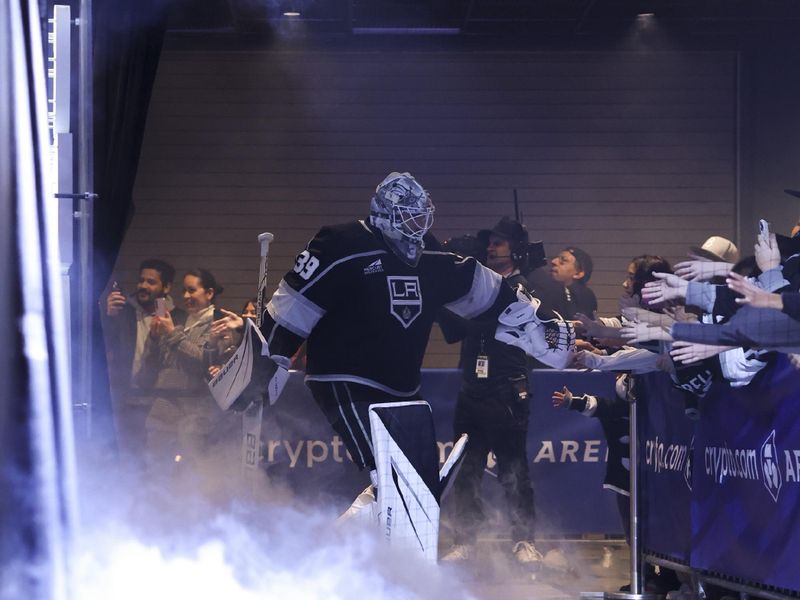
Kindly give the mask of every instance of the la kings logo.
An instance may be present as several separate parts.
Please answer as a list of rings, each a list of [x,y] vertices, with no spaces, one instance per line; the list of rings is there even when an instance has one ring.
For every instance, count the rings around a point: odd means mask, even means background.
[[[775,502],[777,502],[782,485],[782,481],[780,471],[777,462],[777,457],[778,453],[775,443],[775,431],[773,430],[762,445],[760,454],[763,478],[763,483]]]
[[[390,313],[402,324],[404,328],[408,328],[421,313],[422,303],[421,291],[418,276],[387,276],[387,282],[389,290],[390,304]]]

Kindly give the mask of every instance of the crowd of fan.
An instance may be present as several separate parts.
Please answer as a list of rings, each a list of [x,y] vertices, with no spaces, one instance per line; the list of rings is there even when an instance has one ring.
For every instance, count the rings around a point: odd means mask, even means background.
[[[580,335],[574,366],[617,372],[616,397],[603,398],[590,394],[576,396],[566,387],[553,393],[553,404],[600,420],[609,447],[604,487],[617,493],[620,516],[629,538],[629,431],[627,398],[636,380],[630,375],[659,371],[667,372],[674,386],[683,390],[686,416],[699,419],[699,406],[716,381],[735,388],[747,386],[784,351],[796,365],[800,365],[794,353],[800,348],[800,270],[800,223],[794,226],[790,237],[773,234],[762,220],[753,255],[741,258],[735,244],[721,236],[712,236],[700,247],[689,248],[689,259],[676,264],[674,269],[660,256],[644,255],[634,258],[629,265],[620,302],[620,315],[609,318],[577,314],[574,324]],[[658,577],[650,569],[646,575],[648,590],[663,593],[681,586],[672,571],[662,570]]]
[[[161,259],[149,259],[141,262],[136,290],[127,296],[114,284],[102,310],[119,455],[128,464],[137,468],[146,468],[152,473],[173,473],[180,463],[195,463],[209,456],[225,456],[240,442],[239,421],[220,410],[209,393],[207,383],[218,371],[240,342],[245,320],[255,318],[256,299],[249,300],[238,313],[217,306],[223,288],[208,270],[198,268],[187,271],[182,280],[183,309],[175,307],[171,298],[175,269]]]
[[[576,328],[589,340],[576,355],[576,365],[595,369],[639,373],[661,370],[668,372],[675,385],[699,399],[706,395],[714,381],[725,381],[732,387],[747,386],[781,351],[791,353],[797,351],[800,331],[798,304],[800,281],[800,238],[794,238],[798,225],[790,237],[773,234],[764,226],[758,236],[753,255],[741,258],[733,242],[718,236],[710,237],[701,247],[689,249],[689,260],[676,264],[674,271],[664,258],[646,255],[634,258],[629,266],[619,317],[597,318],[579,314]]]
[[[762,229],[752,255],[741,259],[734,243],[715,235],[699,247],[689,248],[689,259],[675,265],[674,271],[665,259],[651,255],[636,256],[629,264],[617,317],[596,317],[596,299],[587,284],[592,272],[591,256],[576,247],[565,248],[545,266],[528,274],[533,293],[572,321],[580,337],[574,366],[635,374],[659,370],[667,372],[676,386],[687,392],[687,415],[696,416],[696,399],[705,396],[714,381],[724,380],[733,387],[746,386],[780,352],[795,352],[800,338],[800,239],[797,225],[789,238]],[[182,278],[183,309],[174,307],[170,295],[176,270],[162,259],[143,260],[136,290],[126,297],[114,283],[103,310],[115,423],[120,455],[137,466],[170,464],[211,451],[220,440],[237,437],[236,424],[216,407],[206,385],[240,342],[245,318],[255,318],[255,299],[249,300],[239,313],[217,307],[222,288],[211,273],[204,269],[189,270]],[[554,394],[553,403],[593,415],[603,403],[592,397],[574,398],[567,388]]]

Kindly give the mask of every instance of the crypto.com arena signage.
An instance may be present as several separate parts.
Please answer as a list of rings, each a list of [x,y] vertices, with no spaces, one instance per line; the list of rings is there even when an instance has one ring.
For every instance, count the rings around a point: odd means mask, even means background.
[[[536,501],[537,529],[540,534],[557,536],[587,533],[622,535],[622,528],[613,492],[603,489],[607,447],[599,421],[571,411],[552,407],[551,394],[566,385],[575,393],[613,394],[613,378],[611,374],[548,370],[533,372],[531,379],[531,414],[528,439],[528,455]],[[331,429],[303,383],[301,373],[293,372],[279,402],[265,410],[263,441],[263,463],[272,480],[285,482],[296,492],[308,498],[326,497],[343,511],[358,492],[368,484],[368,475],[359,472],[353,464],[342,441]],[[454,410],[462,375],[457,370],[437,369],[423,371],[421,396],[431,404],[434,418],[440,463],[444,462],[452,448]],[[497,476],[497,467],[493,456],[489,454],[484,479],[485,506],[489,515],[503,515],[509,512]],[[508,536],[508,527],[489,526],[487,535]],[[449,515],[447,501],[443,503],[442,518],[446,522]]]
[[[644,528],[644,547],[653,553],[665,555],[705,572],[742,579],[755,584],[800,591],[800,415],[800,372],[789,363],[785,356],[780,356],[776,364],[765,370],[745,389],[734,389],[715,384],[708,396],[700,401],[700,419],[696,423],[686,420],[675,393],[654,376],[648,376],[648,404],[641,423],[645,457],[640,466],[645,485],[647,511]]]

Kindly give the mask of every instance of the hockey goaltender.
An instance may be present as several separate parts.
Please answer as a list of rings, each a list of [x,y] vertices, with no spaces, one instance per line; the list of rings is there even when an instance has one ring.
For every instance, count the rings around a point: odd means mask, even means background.
[[[519,347],[543,363],[561,369],[569,364],[574,348],[574,333],[570,325],[521,289],[513,290],[498,274],[472,259],[439,250],[438,242],[428,233],[433,223],[434,206],[428,193],[411,174],[392,172],[377,187],[371,201],[369,219],[323,227],[297,257],[293,269],[284,276],[261,317],[261,332],[266,343],[261,352],[270,358],[274,368],[281,370],[302,343],[307,342],[307,383],[317,403],[361,470],[368,468],[373,485],[362,493],[345,515],[381,513],[386,519],[387,508],[374,502],[381,469],[372,425],[381,422],[374,408],[425,406],[421,419],[431,411],[420,398],[420,371],[427,342],[437,313],[443,306],[463,318],[497,322],[496,339]],[[417,441],[393,440],[402,446],[433,443],[429,454],[436,457],[435,443],[418,437]],[[431,490],[438,503],[442,490]],[[381,496],[391,496],[382,484]],[[404,453],[414,463],[409,450]]]

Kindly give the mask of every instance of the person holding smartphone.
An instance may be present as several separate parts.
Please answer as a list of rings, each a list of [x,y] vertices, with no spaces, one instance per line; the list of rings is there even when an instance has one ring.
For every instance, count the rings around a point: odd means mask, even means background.
[[[186,313],[185,322],[176,322],[170,313],[153,317],[144,352],[141,379],[151,386],[155,397],[146,421],[146,453],[147,465],[152,474],[170,475],[176,466],[180,464],[180,470],[189,474],[198,472],[194,467],[201,463],[216,440],[224,441],[227,437],[224,432],[230,420],[219,408],[211,396],[206,383],[209,364],[208,351],[216,342],[212,337],[213,323],[226,316],[214,305],[223,288],[207,269],[197,268],[189,271],[183,277],[183,300]]]
[[[183,322],[184,312],[174,308],[169,294],[174,277],[175,270],[168,262],[150,257],[140,264],[138,282],[134,292],[126,296],[115,280],[101,313],[106,344],[107,359],[112,397],[112,405],[119,455],[122,460],[135,466],[141,466],[145,442],[145,420],[153,401],[152,391],[137,380],[142,367],[142,356],[157,306],[161,303],[163,311],[172,311],[172,319],[176,322]]]

